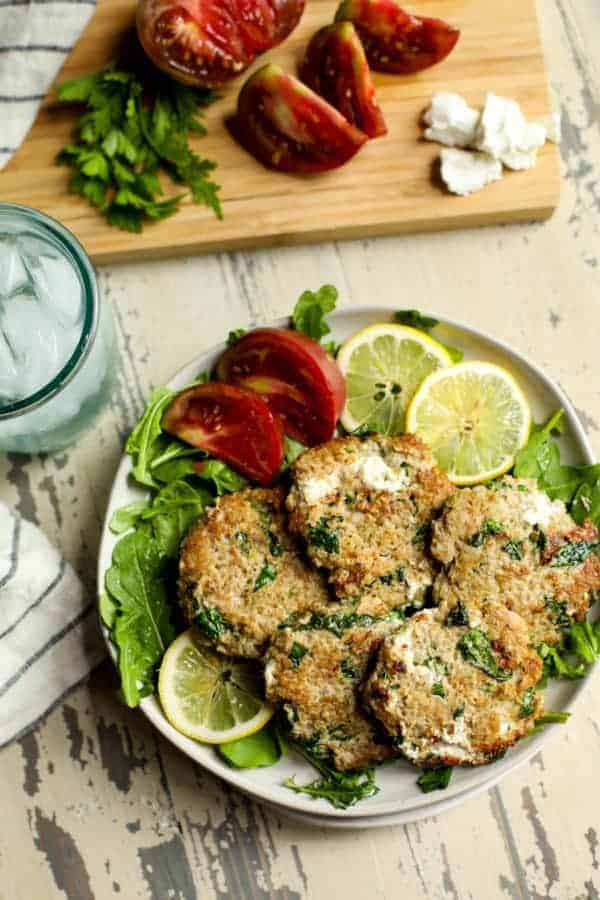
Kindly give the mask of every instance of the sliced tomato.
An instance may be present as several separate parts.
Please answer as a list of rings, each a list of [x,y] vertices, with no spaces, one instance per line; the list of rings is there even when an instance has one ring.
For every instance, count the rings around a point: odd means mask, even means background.
[[[280,43],[297,24],[304,10],[306,0],[140,0],[137,12],[137,28],[142,46],[155,65],[179,81],[196,86],[218,87],[244,70],[252,61],[256,55]]]
[[[317,342],[301,333],[283,329],[264,328],[253,331],[244,336],[223,354],[216,367],[216,374],[219,379],[253,390],[262,395],[272,409],[280,418],[286,433],[309,447],[330,440],[345,403],[345,384],[343,376],[335,361]]]
[[[283,171],[309,173],[320,172],[339,167],[349,160],[367,140],[367,136],[353,126],[333,107],[308,87],[275,65],[271,64],[262,68],[248,79],[240,94],[238,102],[237,133],[244,146],[264,164]]]
[[[414,16],[405,11],[395,0],[343,0],[336,14],[336,21],[353,21],[363,44],[370,67],[378,71],[400,74],[411,74],[428,68],[445,59],[454,48],[460,36],[460,30],[438,19]]]
[[[165,431],[229,464],[243,475],[262,485],[268,485],[273,481],[281,467],[284,453],[283,435],[281,424],[265,401],[256,393],[241,387],[219,383],[211,383],[190,388],[177,395],[165,411],[162,422]]]
[[[376,95],[364,49],[352,22],[343,21],[322,29],[315,34],[308,46],[306,54],[300,68],[300,78],[339,111],[349,122],[372,138],[386,134],[387,128]]]

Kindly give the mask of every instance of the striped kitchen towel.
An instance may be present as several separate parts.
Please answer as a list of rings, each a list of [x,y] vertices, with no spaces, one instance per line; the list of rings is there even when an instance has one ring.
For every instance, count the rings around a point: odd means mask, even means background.
[[[95,0],[0,0],[0,171],[21,144],[34,121],[38,108],[67,56],[94,12]]]
[[[105,651],[97,621],[94,599],[89,597],[77,575],[38,528],[0,504],[0,747],[23,735],[62,700],[72,688],[79,684],[104,657]]]

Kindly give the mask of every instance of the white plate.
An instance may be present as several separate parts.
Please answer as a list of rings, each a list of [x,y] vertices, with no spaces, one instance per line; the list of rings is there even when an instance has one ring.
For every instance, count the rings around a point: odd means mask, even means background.
[[[234,770],[227,766],[210,746],[199,744],[179,734],[166,720],[156,699],[152,697],[142,700],[141,710],[164,736],[200,765],[256,799],[281,807],[304,821],[337,827],[369,827],[410,822],[428,816],[435,815],[490,787],[516,767],[525,763],[545,744],[556,725],[519,744],[500,761],[486,767],[454,770],[451,786],[442,793],[423,794],[416,783],[418,771],[406,762],[398,761],[378,769],[377,778],[380,789],[378,794],[341,813],[326,802],[295,794],[282,784],[288,776],[295,775],[300,783],[313,779],[316,773],[301,757],[292,753],[272,768],[253,770]],[[435,331],[440,340],[464,350],[466,359],[482,359],[506,366],[515,373],[530,402],[535,420],[542,421],[558,408],[565,409],[566,435],[561,439],[563,459],[575,463],[593,463],[594,457],[583,428],[566,396],[540,369],[502,343],[467,326],[436,316],[443,324]],[[99,553],[98,582],[101,587],[117,538],[108,530],[108,522],[117,508],[144,497],[144,492],[129,483],[130,459],[124,456],[118,469],[110,496]],[[343,341],[359,329],[379,321],[389,321],[393,308],[360,308],[333,314],[330,319],[333,339]],[[201,354],[177,373],[169,383],[170,388],[180,389],[188,384],[203,370],[211,368],[226,346],[221,344]],[[554,682],[546,693],[548,709],[569,710],[589,680],[589,676],[581,682]],[[113,661],[117,656],[105,628],[104,633]],[[281,327],[289,324],[286,318],[270,324]]]

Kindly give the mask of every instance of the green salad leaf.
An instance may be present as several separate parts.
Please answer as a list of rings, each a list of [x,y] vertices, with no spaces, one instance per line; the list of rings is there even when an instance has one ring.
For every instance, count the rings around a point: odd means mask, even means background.
[[[292,464],[307,448],[300,442],[286,435],[284,438],[284,459],[282,467],[282,472],[287,470]]]
[[[242,769],[268,767],[274,765],[287,751],[287,746],[282,740],[277,727],[270,722],[260,731],[238,740],[218,745],[218,751],[230,766]]]
[[[151,464],[164,449],[164,445],[159,444],[159,439],[163,436],[162,425],[162,417],[167,407],[175,395],[173,391],[164,387],[159,387],[154,390],[145,411],[128,438],[125,448],[127,453],[132,457],[133,467],[132,477],[140,484],[150,487],[158,487],[157,482],[151,471]]]
[[[439,790],[444,790],[449,786],[452,774],[453,768],[449,766],[442,766],[424,771],[422,775],[418,778],[417,783],[423,793],[427,793]]]
[[[283,784],[298,794],[305,794],[316,799],[320,798],[328,800],[336,809],[347,809],[360,801],[376,794],[379,790],[375,778],[375,770],[370,768],[350,773],[342,773],[305,747],[295,744],[297,748],[319,772],[319,777],[306,785],[299,785],[293,777],[286,779]]]
[[[326,319],[327,315],[335,309],[338,297],[338,290],[333,285],[324,285],[315,292],[308,290],[302,293],[296,304],[292,315],[293,325],[296,330],[302,332],[320,343],[323,337],[330,333],[331,329]]]
[[[229,467],[227,464],[215,459],[208,459],[195,468],[195,474],[202,479],[206,481],[211,482],[218,496],[231,492],[239,491],[248,486],[248,481],[242,476]]]
[[[410,327],[428,334],[440,324],[439,320],[425,315],[414,309],[400,310],[394,313],[394,322],[405,326]],[[454,363],[461,362],[464,356],[462,351],[438,340],[438,338],[432,335],[446,350]]]
[[[128,706],[136,706],[142,698],[154,692],[156,670],[166,649],[175,637],[164,579],[165,557],[149,525],[145,524],[121,538],[113,550],[112,563],[105,576],[105,589],[114,607],[111,615],[113,624],[112,635],[118,651],[118,662],[123,697]]]
[[[537,479],[538,486],[552,499],[562,500],[567,506],[574,520],[580,524],[588,519],[600,526],[600,465],[573,466],[562,464],[560,448],[553,438],[562,435],[564,424],[564,410],[558,410],[543,425],[534,425],[527,445],[517,455],[513,472],[516,477]]]

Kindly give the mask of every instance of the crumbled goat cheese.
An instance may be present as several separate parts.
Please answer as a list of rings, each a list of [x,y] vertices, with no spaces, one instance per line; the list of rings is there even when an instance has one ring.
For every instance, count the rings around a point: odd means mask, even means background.
[[[336,492],[339,487],[339,477],[337,473],[333,472],[323,478],[319,479],[314,478],[305,480],[302,485],[302,491],[305,501],[311,505],[316,503],[329,494]]]
[[[441,154],[441,176],[449,191],[460,196],[466,196],[481,189],[490,183],[502,179],[502,163],[483,153],[476,153],[453,148],[443,150]]]
[[[455,93],[447,92],[441,92],[434,95],[431,105],[424,115],[424,122],[429,126],[425,131],[425,139],[452,147],[468,147],[474,140],[480,117],[479,111],[471,108],[461,96]]]
[[[544,494],[537,492],[532,494],[528,499],[528,503],[523,510],[523,518],[524,522],[531,526],[539,525],[546,528],[550,525],[552,518],[559,515],[562,511],[562,506],[560,501],[552,501]]]
[[[395,492],[402,489],[408,485],[410,479],[406,469],[391,469],[378,454],[371,454],[362,458],[352,464],[352,470],[358,474],[366,486],[375,490]]]

